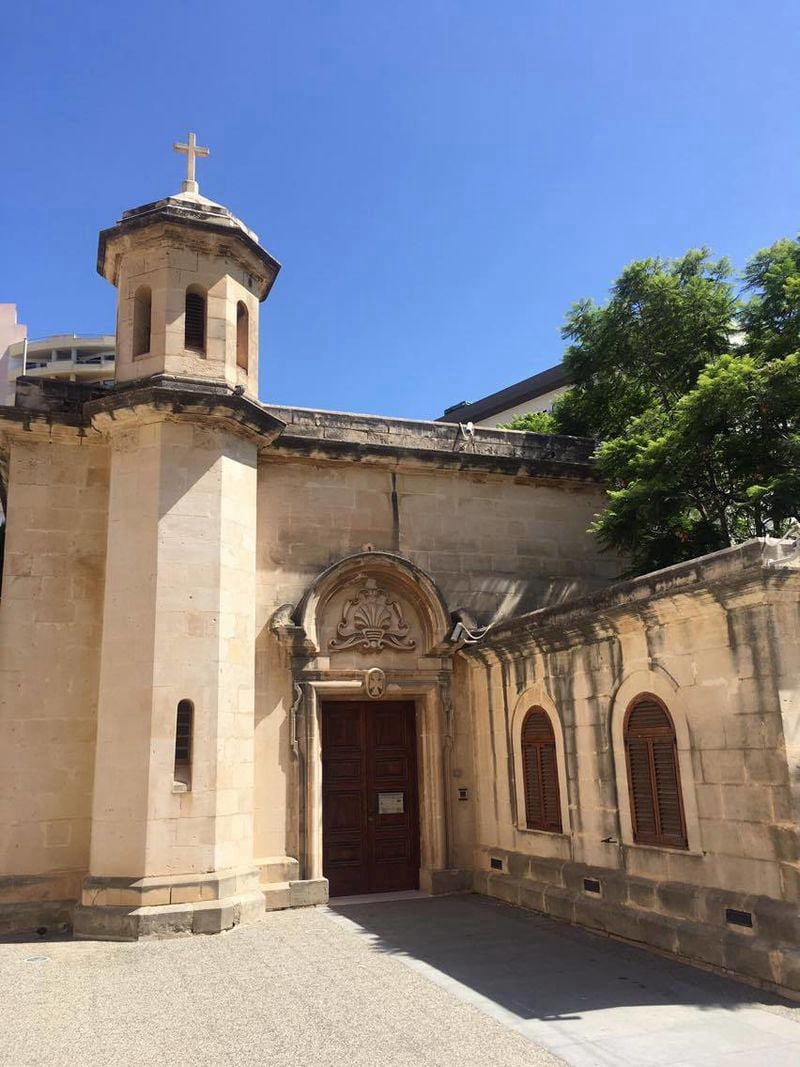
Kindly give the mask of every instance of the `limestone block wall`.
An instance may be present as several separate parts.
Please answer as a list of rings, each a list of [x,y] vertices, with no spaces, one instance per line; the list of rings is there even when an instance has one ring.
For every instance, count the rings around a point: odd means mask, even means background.
[[[0,906],[28,901],[51,901],[53,917],[59,917],[60,903],[78,898],[80,878],[88,868],[92,787],[106,539],[109,458],[107,449],[96,438],[79,438],[73,430],[35,428],[27,433],[18,428],[7,442],[10,454],[6,548],[0,604],[0,840]],[[42,905],[33,905],[41,918],[48,913]]]
[[[116,429],[112,436],[111,501],[91,859],[91,875],[107,877],[198,874],[252,864],[255,499],[256,472],[255,445],[215,426],[160,420]],[[177,705],[183,699],[194,704],[193,752],[190,789],[175,788],[174,767]]]
[[[282,604],[297,604],[306,590],[324,569],[346,556],[369,549],[397,553],[421,567],[434,579],[451,609],[464,608],[484,623],[607,584],[620,567],[617,560],[601,555],[586,529],[603,502],[602,488],[586,478],[534,479],[404,462],[399,448],[390,463],[315,460],[289,455],[290,445],[281,454],[264,453],[260,460],[258,494],[256,716],[256,857],[297,855],[295,766],[288,747],[288,719],[293,695],[290,666],[269,631],[269,619]],[[454,427],[437,427],[437,432],[452,434]],[[497,438],[524,436],[497,434]]]
[[[231,386],[241,385],[255,397],[258,390],[258,347],[259,301],[251,286],[252,278],[246,266],[230,255],[220,254],[219,238],[200,233],[190,237],[183,231],[155,226],[138,236],[137,243],[126,250],[120,261],[116,375],[118,381],[126,381],[158,373],[179,374],[194,377],[226,380]],[[185,349],[185,293],[191,285],[206,296],[206,351],[202,354]],[[141,286],[150,287],[152,302],[150,351],[134,357],[133,343],[135,295]],[[239,300],[247,307],[249,321],[248,365],[246,370],[236,365],[236,310]]]
[[[795,760],[800,719],[800,572],[781,543],[755,542],[622,585],[574,604],[530,615],[490,634],[484,647],[469,653],[475,760],[476,887],[481,891],[786,988],[800,988],[798,937],[800,818]],[[634,843],[623,730],[626,708],[639,693],[653,694],[666,705],[674,723],[688,848],[668,848]],[[527,829],[520,748],[523,717],[534,705],[545,709],[554,727],[562,810],[562,834]],[[731,922],[729,909],[750,914],[750,928]]]
[[[434,578],[450,606],[465,608],[487,623],[605,586],[619,571],[619,561],[602,553],[586,529],[605,501],[602,489],[593,483],[517,481],[504,476],[362,465],[295,462],[262,462],[259,483],[259,572],[270,577],[270,599],[276,604],[295,602],[320,571],[342,557],[370,546],[375,550],[395,552],[411,560]]]

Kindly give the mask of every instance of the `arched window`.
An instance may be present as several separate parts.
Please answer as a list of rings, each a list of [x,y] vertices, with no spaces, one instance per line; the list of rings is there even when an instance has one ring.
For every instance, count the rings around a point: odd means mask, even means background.
[[[249,340],[249,314],[246,306],[243,301],[238,301],[236,311],[236,344],[237,366],[246,371],[248,370]]]
[[[644,693],[633,701],[627,713],[625,725],[625,746],[634,842],[676,848],[687,848],[687,838],[681,793],[675,729],[667,708],[657,698]]]
[[[192,759],[194,706],[191,700],[183,699],[177,704],[175,741],[174,780],[176,785],[182,785],[189,789],[191,783],[191,773]]]
[[[140,286],[136,291],[134,297],[133,336],[133,348],[132,353],[135,358],[149,353],[151,344],[151,307],[152,299],[150,286]]]
[[[526,817],[527,828],[562,833],[562,827],[555,736],[549,717],[542,708],[534,707],[526,713],[521,732],[521,747]]]
[[[204,353],[206,345],[206,300],[204,292],[197,287],[193,286],[187,289],[185,300],[185,348],[191,350]]]

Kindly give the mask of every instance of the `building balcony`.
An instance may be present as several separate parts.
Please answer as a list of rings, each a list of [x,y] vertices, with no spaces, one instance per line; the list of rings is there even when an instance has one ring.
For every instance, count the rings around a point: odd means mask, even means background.
[[[16,342],[8,348],[7,369],[8,381],[12,383],[20,376],[90,381],[113,379],[115,371],[115,335],[57,335],[40,339]]]

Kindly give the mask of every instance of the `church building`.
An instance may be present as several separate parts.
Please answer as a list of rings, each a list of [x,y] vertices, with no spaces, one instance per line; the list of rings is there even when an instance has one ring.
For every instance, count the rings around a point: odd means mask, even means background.
[[[244,222],[198,192],[193,134],[186,146],[190,171],[180,193],[127,211],[99,237],[97,269],[118,293],[114,384],[22,377],[12,406],[0,408],[0,476],[8,505],[0,607],[0,932],[69,924],[78,938],[131,939],[221,932],[273,909],[324,903],[330,897],[404,890],[482,893],[783,990],[800,992],[800,532],[785,540],[759,539],[667,570],[619,583],[620,560],[602,552],[587,528],[605,502],[588,441],[447,423],[276,406],[258,400],[259,318],[281,267]]]

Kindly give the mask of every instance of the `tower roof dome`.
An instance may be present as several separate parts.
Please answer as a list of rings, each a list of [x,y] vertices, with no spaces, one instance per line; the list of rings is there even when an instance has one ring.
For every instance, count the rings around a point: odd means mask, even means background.
[[[193,191],[185,191],[125,211],[116,225],[100,232],[98,247],[97,271],[112,283],[116,284],[116,258],[111,252],[111,244],[118,245],[117,238],[130,237],[152,226],[171,224],[221,236],[233,237],[257,260],[265,282],[260,298],[265,299],[280,268],[280,264],[259,242],[258,236],[227,208]]]

